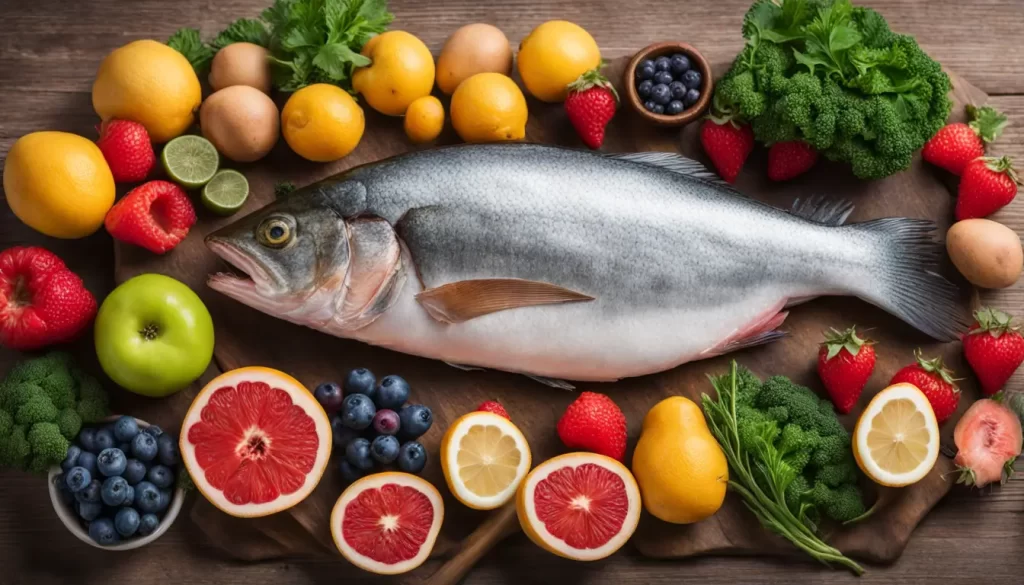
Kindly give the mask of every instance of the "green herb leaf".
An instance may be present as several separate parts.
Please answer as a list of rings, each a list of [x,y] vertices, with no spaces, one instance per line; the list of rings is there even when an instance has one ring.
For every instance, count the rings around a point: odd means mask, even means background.
[[[353,66],[366,66],[371,63],[370,59],[353,51],[346,45],[339,43],[333,43],[321,47],[312,63],[324,71],[332,78],[340,81],[347,79]]]
[[[210,63],[215,53],[214,49],[202,42],[199,30],[194,28],[182,28],[175,32],[168,40],[167,45],[181,53],[189,62],[198,75],[204,74],[209,68]]]
[[[261,20],[241,18],[232,23],[229,27],[220,33],[212,42],[212,46],[218,49],[233,43],[240,42],[246,42],[255,44],[266,47],[269,41],[269,33],[266,27]]]

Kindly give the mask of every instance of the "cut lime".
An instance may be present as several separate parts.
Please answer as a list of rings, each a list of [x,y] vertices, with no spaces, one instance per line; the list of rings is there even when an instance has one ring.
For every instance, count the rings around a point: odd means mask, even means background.
[[[193,189],[201,187],[209,181],[217,172],[219,165],[219,156],[217,151],[210,141],[200,136],[194,135],[183,135],[172,140],[165,145],[161,154],[162,165],[171,179],[186,188]]]
[[[239,171],[225,169],[217,172],[213,177],[202,189],[202,202],[208,210],[221,215],[230,215],[236,212],[244,205],[249,193],[249,188],[247,180]]]

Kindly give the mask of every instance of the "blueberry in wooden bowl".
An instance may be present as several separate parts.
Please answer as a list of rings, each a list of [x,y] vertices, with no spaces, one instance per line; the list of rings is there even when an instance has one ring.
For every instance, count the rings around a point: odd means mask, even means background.
[[[706,59],[691,45],[679,42],[663,42],[650,45],[636,53],[625,70],[623,82],[627,101],[640,116],[658,125],[665,126],[681,126],[702,116],[709,106],[713,88],[712,72]]]

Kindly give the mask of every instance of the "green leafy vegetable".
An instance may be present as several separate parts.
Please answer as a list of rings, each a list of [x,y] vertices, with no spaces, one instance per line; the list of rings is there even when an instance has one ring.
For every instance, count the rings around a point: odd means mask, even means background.
[[[199,30],[192,28],[181,28],[167,40],[167,45],[184,55],[198,75],[202,75],[208,70],[213,57],[216,51],[208,45],[202,42]]]
[[[212,47],[218,50],[230,44],[240,42],[246,42],[266,47],[269,41],[269,33],[264,23],[261,20],[241,18],[232,23],[229,27],[220,33],[211,43]]]

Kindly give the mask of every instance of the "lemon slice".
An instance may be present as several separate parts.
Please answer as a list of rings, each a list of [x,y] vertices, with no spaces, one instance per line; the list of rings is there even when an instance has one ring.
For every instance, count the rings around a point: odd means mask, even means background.
[[[859,419],[854,431],[853,450],[857,463],[864,473],[878,484],[891,487],[900,487],[916,483],[925,477],[935,464],[940,450],[939,428],[933,409],[924,394],[915,385],[903,383],[887,387],[874,397]]]
[[[451,492],[462,503],[471,508],[485,510],[500,507],[512,498],[531,466],[531,452],[525,436],[512,422],[505,418],[489,412],[472,412],[456,420],[449,428],[442,440],[441,450],[442,468]]]

